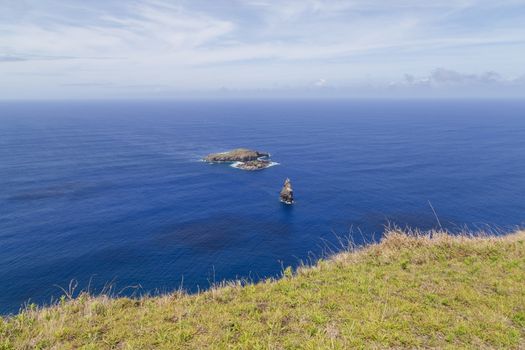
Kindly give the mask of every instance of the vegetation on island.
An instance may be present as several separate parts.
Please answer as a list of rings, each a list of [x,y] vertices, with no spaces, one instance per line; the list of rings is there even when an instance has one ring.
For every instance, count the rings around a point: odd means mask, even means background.
[[[441,233],[421,235],[392,231],[380,243],[350,252],[340,253],[311,267],[284,270],[282,278],[253,284],[229,283],[195,295],[179,292],[161,296],[133,299],[83,294],[71,300],[62,299],[57,305],[41,308],[30,306],[17,315],[0,319],[0,349],[293,349],[408,348],[525,349],[525,231],[501,237],[480,237],[452,236]]]

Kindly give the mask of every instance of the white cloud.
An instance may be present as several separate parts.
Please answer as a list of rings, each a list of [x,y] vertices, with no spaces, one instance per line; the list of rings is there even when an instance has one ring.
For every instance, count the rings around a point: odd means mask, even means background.
[[[499,72],[489,71],[478,74],[468,73],[463,73],[448,69],[442,68],[438,68],[433,70],[430,75],[417,78],[413,75],[409,74],[405,74],[405,82],[409,85],[429,84],[438,86],[441,85],[462,85],[467,86],[478,85],[510,85],[520,83],[520,78],[509,78],[503,77]]]
[[[124,15],[109,14],[100,16],[94,25],[78,25],[57,21],[51,24],[26,23],[22,22],[0,25],[0,30],[3,34],[0,38],[0,49],[5,52],[10,52],[28,56],[45,56],[56,55],[73,56],[86,58],[95,57],[138,55],[150,53],[157,54],[165,52],[171,52],[182,49],[195,48],[232,31],[233,23],[215,19],[211,17],[197,13],[191,13],[181,8],[156,4],[154,5],[140,4],[127,7]]]
[[[327,80],[322,78],[318,79],[318,80],[314,82],[314,86],[321,87],[323,87],[327,85]]]
[[[36,89],[68,93],[58,87],[71,86],[100,86],[102,92],[121,90],[125,95],[126,87],[152,82],[175,89],[208,89],[223,86],[238,89],[290,85],[307,87],[313,85],[343,85],[349,81],[381,80],[380,84],[386,85],[405,71],[424,72],[441,65],[460,70],[474,62],[478,71],[506,70],[506,74],[520,75],[525,44],[525,28],[521,25],[525,12],[511,16],[482,16],[520,5],[519,0],[503,0],[496,3],[486,0],[469,0],[424,2],[413,0],[395,0],[387,2],[376,0],[331,1],[317,0],[240,0],[219,6],[216,2],[140,0],[129,2],[109,0],[99,5],[77,1],[42,0],[38,2],[21,1],[15,5],[7,4],[0,15],[0,73],[4,78],[0,85],[0,94],[23,92],[28,83]],[[475,77],[446,70],[437,70],[430,76],[408,76],[404,84],[464,84],[472,80],[489,84],[505,80],[494,74],[481,74]]]

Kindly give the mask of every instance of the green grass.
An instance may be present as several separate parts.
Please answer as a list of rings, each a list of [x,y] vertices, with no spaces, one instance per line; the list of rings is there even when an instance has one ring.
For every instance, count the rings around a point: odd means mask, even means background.
[[[0,321],[0,349],[286,349],[412,348],[525,349],[525,231],[499,238],[454,237],[443,234],[434,234],[433,238],[390,232],[382,242],[351,253],[341,253],[312,267],[285,271],[281,279],[243,286],[233,283],[195,295],[175,294],[139,299],[96,297],[84,294],[74,300],[64,300],[55,306],[44,308],[29,308],[17,315]]]

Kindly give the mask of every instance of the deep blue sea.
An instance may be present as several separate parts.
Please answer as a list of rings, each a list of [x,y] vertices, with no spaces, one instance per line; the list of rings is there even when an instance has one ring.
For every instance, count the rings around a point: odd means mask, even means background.
[[[339,248],[338,237],[353,239],[357,244],[379,239],[386,224],[431,229],[439,225],[429,203],[433,206],[441,225],[456,232],[463,227],[504,231],[525,223],[525,101],[397,101],[375,100],[351,101],[261,100],[257,101],[228,101],[2,102],[0,110],[0,313],[16,312],[24,302],[47,303],[75,278],[80,287],[98,291],[109,282],[123,295],[172,291],[181,286],[191,291],[208,288],[212,282],[243,277],[252,280],[279,274],[283,266],[293,265]],[[279,165],[257,172],[246,172],[224,164],[212,165],[198,161],[206,154],[243,146],[269,152]],[[288,207],[277,200],[285,177],[292,179],[297,203]]]

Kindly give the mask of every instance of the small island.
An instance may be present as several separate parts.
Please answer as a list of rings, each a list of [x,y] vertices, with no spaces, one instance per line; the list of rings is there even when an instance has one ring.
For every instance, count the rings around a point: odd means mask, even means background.
[[[236,168],[249,171],[260,170],[267,168],[272,165],[272,161],[261,159],[257,159],[259,160],[255,160],[244,162],[235,162],[232,166]]]
[[[210,163],[233,163],[232,166],[236,168],[249,171],[261,170],[276,164],[269,159],[270,154],[266,152],[262,152],[243,148],[239,148],[230,151],[210,154],[206,156],[203,160]]]

